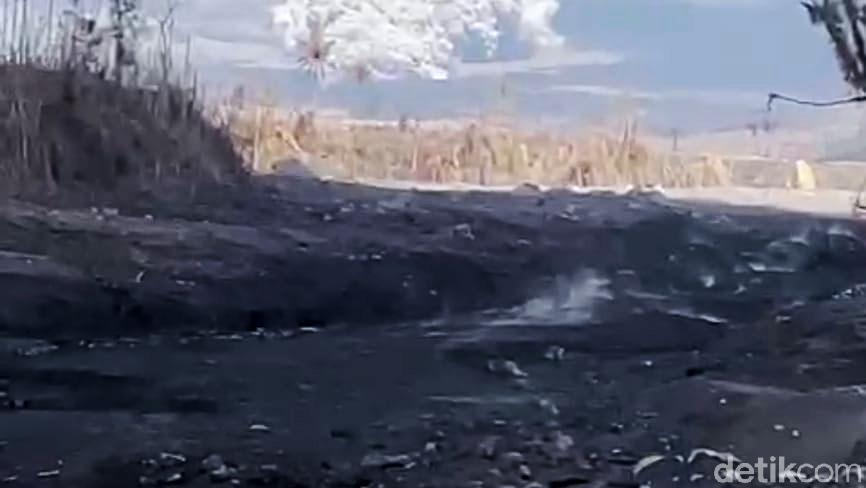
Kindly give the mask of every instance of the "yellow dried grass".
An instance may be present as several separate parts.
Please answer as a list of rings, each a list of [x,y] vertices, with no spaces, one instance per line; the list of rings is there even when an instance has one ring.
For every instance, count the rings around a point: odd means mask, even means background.
[[[504,124],[481,120],[462,123],[410,123],[406,118],[390,123],[372,123],[336,117],[317,117],[311,113],[281,110],[275,104],[247,106],[233,111],[229,125],[236,144],[257,172],[279,171],[281,162],[293,159],[306,163],[314,169],[342,178],[395,179],[496,185],[529,182],[540,184],[565,184],[581,186],[661,185],[667,187],[727,185],[731,183],[731,171],[724,161],[711,155],[695,159],[655,151],[640,140],[636,123],[628,122],[619,130],[586,130],[576,134],[522,130]]]

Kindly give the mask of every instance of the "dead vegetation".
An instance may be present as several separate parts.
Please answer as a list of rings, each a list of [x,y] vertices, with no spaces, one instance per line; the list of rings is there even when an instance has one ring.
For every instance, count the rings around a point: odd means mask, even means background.
[[[202,116],[194,100],[182,90],[172,87],[153,90],[123,87],[86,72],[75,70],[51,70],[32,65],[7,65],[0,68],[0,181],[7,191],[56,191],[61,188],[107,190],[123,187],[144,188],[158,186],[161,182],[188,181],[226,182],[240,175],[241,168],[230,141],[221,130],[210,125]]]
[[[225,103],[205,104],[187,59],[179,70],[170,48],[177,45],[172,33],[171,9],[157,22],[156,45],[140,53],[134,36],[126,36],[124,29],[97,25],[82,12],[72,12],[67,22],[47,29],[47,40],[32,33],[46,31],[28,24],[25,0],[11,0],[16,10],[0,34],[0,122],[0,191],[17,195],[53,195],[67,193],[132,195],[142,190],[154,193],[168,187],[194,194],[203,186],[241,181],[249,168],[262,174],[304,168],[346,179],[391,179],[496,185],[526,182],[583,186],[661,185],[667,187],[724,186],[734,183],[731,164],[713,155],[697,156],[658,150],[646,142],[634,121],[625,120],[617,127],[570,133],[520,129],[512,124],[480,119],[464,124],[425,123],[405,119],[392,123],[369,123],[328,117],[312,112],[290,112],[274,104],[245,98],[241,89]],[[117,5],[118,26],[131,12],[132,0],[110,0]]]
[[[17,196],[74,193],[94,195],[178,188],[194,193],[198,186],[233,182],[244,176],[245,169],[225,128],[213,125],[213,118],[206,117],[195,83],[185,86],[173,74],[168,53],[151,58],[156,65],[142,65],[125,42],[122,28],[99,27],[92,18],[80,12],[64,13],[68,23],[58,26],[57,40],[37,49],[28,34],[35,27],[24,22],[26,11],[16,14],[8,28],[22,31],[4,35],[6,55],[0,69],[0,191]],[[118,1],[118,25],[124,22],[123,15],[131,15],[125,2]],[[166,38],[165,22],[160,24],[162,40]],[[26,9],[27,3],[12,2],[21,9]],[[148,78],[156,82],[141,83]]]
[[[526,182],[586,186],[631,185],[641,186],[660,185],[671,187],[727,185],[731,183],[731,170],[722,159],[711,155],[691,157],[654,150],[641,141],[635,122],[625,122],[619,130],[592,130],[574,134],[521,130],[507,124],[481,120],[464,124],[420,123],[403,119],[394,123],[363,123],[342,118],[318,117],[313,112],[288,112],[272,104],[249,104],[237,95],[222,105],[221,120],[231,127],[234,141],[251,166],[260,172],[280,171],[287,163],[300,161],[321,172],[348,179],[395,179],[492,185]]]

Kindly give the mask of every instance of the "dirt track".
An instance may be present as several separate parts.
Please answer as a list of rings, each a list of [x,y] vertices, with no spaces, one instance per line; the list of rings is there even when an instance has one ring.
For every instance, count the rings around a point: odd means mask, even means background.
[[[632,468],[644,456],[687,454],[702,446],[744,457],[782,455],[812,462],[859,460],[858,441],[866,439],[865,398],[857,388],[838,388],[865,382],[858,283],[866,283],[866,229],[859,223],[776,211],[744,211],[705,204],[673,205],[658,196],[581,195],[524,188],[512,193],[419,193],[305,181],[274,180],[270,192],[209,210],[132,206],[115,211],[53,211],[22,204],[7,204],[0,212],[0,278],[4,292],[0,322],[0,402],[0,477],[13,486],[202,486],[235,480],[243,486],[542,486],[710,486],[715,461],[702,454],[691,464],[666,459],[634,476]]]

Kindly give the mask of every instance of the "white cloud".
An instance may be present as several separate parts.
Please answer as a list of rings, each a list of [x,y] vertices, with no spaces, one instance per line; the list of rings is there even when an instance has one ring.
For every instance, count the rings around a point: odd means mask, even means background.
[[[624,56],[613,52],[597,50],[577,50],[565,48],[540,52],[528,58],[515,60],[479,62],[458,62],[453,68],[455,78],[494,76],[511,73],[527,73],[556,74],[560,69],[572,66],[605,65],[619,64],[624,60]]]
[[[677,90],[655,91],[642,90],[600,85],[578,84],[560,84],[535,91],[538,93],[570,93],[653,102],[665,101],[694,102],[723,105],[740,105],[751,106],[763,104],[766,99],[766,93],[737,91],[713,90]]]
[[[696,6],[719,7],[733,7],[737,8],[744,7],[757,6],[774,2],[774,3],[781,0],[671,0],[672,2],[690,4]]]
[[[234,0],[185,0],[178,12],[178,25],[184,32],[192,35],[192,58],[197,66],[217,66],[241,69],[263,69],[281,71],[297,70],[297,61],[284,51],[280,34],[270,23],[267,0],[244,0],[243,5]],[[600,50],[582,50],[565,47],[549,47],[537,51],[528,58],[511,60],[495,60],[474,62],[456,61],[451,67],[453,78],[487,77],[511,73],[555,74],[565,66],[610,65],[622,62],[624,58],[621,54]],[[537,1],[538,8],[527,12],[523,30],[538,30],[549,21],[548,17],[553,10],[547,2]]]
[[[235,66],[254,65],[261,63],[272,63],[276,61],[282,61],[286,58],[280,46],[261,43],[224,40],[198,36],[194,36],[191,40],[191,58],[197,66],[216,65],[231,65]]]
[[[269,6],[274,4],[275,0],[184,0],[176,15],[179,31],[192,37],[192,58],[197,66],[216,66],[240,69],[263,69],[281,71],[297,70],[297,61],[283,49],[281,35],[271,22]],[[537,0],[526,4],[535,6],[526,11],[521,20],[520,35],[550,40],[528,58],[513,60],[495,60],[474,62],[456,61],[451,67],[453,77],[461,78],[495,76],[508,73],[556,74],[562,67],[588,65],[607,65],[619,63],[624,59],[620,54],[599,50],[578,50],[555,46],[560,40],[551,32],[545,30],[556,10],[557,1]],[[155,2],[148,5],[153,13],[161,11],[160,2]]]
[[[512,74],[529,73],[556,76],[562,68],[574,66],[609,65],[617,64],[623,61],[624,57],[616,53],[605,51],[594,51],[558,50],[554,52],[543,52],[528,58],[504,61],[472,62],[457,62],[452,67],[451,79],[491,77]],[[289,58],[272,49],[254,49],[251,45],[249,48],[235,49],[233,56],[235,66],[239,68],[248,68],[291,71],[297,69],[297,65]]]

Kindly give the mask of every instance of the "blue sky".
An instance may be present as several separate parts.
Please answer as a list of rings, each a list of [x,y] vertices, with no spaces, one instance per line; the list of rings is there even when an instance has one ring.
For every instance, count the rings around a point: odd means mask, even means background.
[[[353,84],[329,88],[318,103],[350,108],[360,115],[387,116],[402,112],[423,116],[475,113],[503,104],[495,95],[504,81],[510,94],[509,104],[524,115],[586,121],[625,106],[643,108],[649,124],[661,129],[666,127],[699,130],[739,125],[760,116],[767,91],[781,91],[802,96],[827,98],[846,94],[827,40],[821,29],[811,26],[797,0],[564,0],[555,24],[568,41],[566,51],[534,59],[526,47],[507,35],[498,58],[488,61],[471,59],[460,67],[456,78],[443,83],[411,79],[376,83],[360,87]],[[272,91],[289,103],[309,103],[313,86],[306,78],[290,69],[291,59],[280,50],[280,35],[269,28],[268,0],[187,0],[178,16],[179,27],[193,35],[199,67],[206,80],[219,85],[244,83]]]

